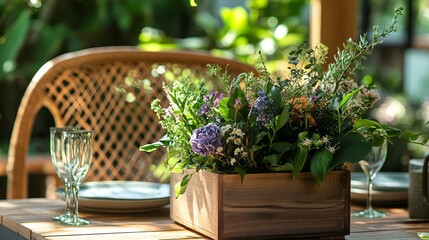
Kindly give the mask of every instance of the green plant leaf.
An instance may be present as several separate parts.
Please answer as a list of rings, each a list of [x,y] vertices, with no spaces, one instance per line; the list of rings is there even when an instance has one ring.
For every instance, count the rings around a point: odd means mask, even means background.
[[[309,148],[301,145],[302,144],[298,144],[297,148],[297,152],[294,158],[293,163],[293,178],[294,178],[300,173],[306,162],[307,157],[309,150]]]
[[[363,87],[359,87],[361,88],[358,88],[351,92],[345,95],[341,101],[341,102],[339,106],[339,107],[342,111],[343,112],[345,111],[349,104],[349,103],[353,98],[361,89]]]
[[[287,172],[288,171],[292,171],[293,169],[293,165],[290,163],[285,163],[285,164],[271,168],[272,170],[277,171],[283,171]]]
[[[145,152],[151,152],[155,150],[160,149],[158,148],[164,146],[165,145],[161,142],[160,141],[153,143],[144,145],[139,148],[140,151]]]
[[[290,115],[289,110],[287,107],[284,107],[281,113],[277,118],[276,123],[276,131],[280,130],[289,120]]]
[[[190,6],[195,7],[197,6],[196,2],[194,1],[196,0],[190,0]]]
[[[418,232],[417,235],[418,235],[420,239],[429,239],[429,232]]]
[[[355,132],[351,132],[333,141],[337,143],[336,147],[338,147],[333,156],[333,160],[330,168],[331,170],[337,166],[341,163],[349,162],[352,163],[356,163],[363,159],[369,152],[372,146],[370,143],[366,142],[364,137],[360,134]]]
[[[248,102],[246,97],[245,94],[241,88],[237,87],[235,87],[228,101],[228,107],[231,109],[229,110],[234,112],[234,115],[236,110],[235,107],[235,103],[236,99],[239,99],[241,103],[241,106],[238,113],[237,119],[244,119],[243,115],[244,116],[247,116],[248,114]]]
[[[183,194],[185,192],[191,178],[194,173],[190,174],[186,174],[182,179],[182,180],[175,185],[175,195],[177,199],[181,194]]]
[[[334,96],[329,107],[332,110],[339,110],[340,108],[343,96],[341,95],[338,95]]]
[[[236,166],[235,168],[235,172],[236,172],[240,175],[241,183],[242,184],[244,180],[244,178],[246,174],[246,173],[245,169],[239,166]]]
[[[417,134],[414,132],[410,130],[406,130],[401,133],[401,138],[406,139],[404,140],[415,141],[419,138],[419,134]],[[393,134],[395,133],[391,133],[389,134]],[[395,129],[398,131],[400,130]],[[398,134],[400,133],[395,132]]]
[[[274,85],[272,85],[270,90],[269,92],[273,101],[275,106],[279,109],[280,109],[282,105],[281,98],[281,94],[278,87]]]
[[[294,146],[290,143],[286,142],[276,142],[272,144],[271,148],[275,150],[275,151],[279,153],[283,153],[288,151]]]
[[[248,27],[248,22],[249,17],[247,12],[245,8],[241,6],[236,6],[238,7],[230,8],[226,8],[224,7],[220,9],[220,15],[222,19],[225,24],[226,29],[230,29],[231,33],[239,34],[245,32]]]
[[[310,161],[310,170],[312,174],[313,177],[318,184],[321,184],[326,175],[330,170],[330,166],[332,161],[332,155],[327,149],[323,149],[320,151],[316,152],[313,156]]]
[[[278,158],[279,157],[275,154],[270,154],[272,155],[267,156],[266,155],[263,159],[264,162],[268,162],[270,164],[270,168],[271,167],[277,166]]]
[[[376,121],[368,119],[359,119],[355,121],[354,125],[354,129],[357,130],[364,127],[373,127],[382,128],[381,124]]]
[[[24,9],[12,25],[8,27],[3,37],[4,41],[0,45],[0,80],[3,79],[3,76],[14,70],[15,60],[17,57],[19,52],[25,41],[26,36],[30,26],[30,18],[31,14],[30,9]]]
[[[234,117],[234,111],[229,108],[228,105],[229,98],[228,97],[224,97],[226,98],[221,99],[219,103],[219,111],[222,117],[227,120],[230,121],[232,121]]]

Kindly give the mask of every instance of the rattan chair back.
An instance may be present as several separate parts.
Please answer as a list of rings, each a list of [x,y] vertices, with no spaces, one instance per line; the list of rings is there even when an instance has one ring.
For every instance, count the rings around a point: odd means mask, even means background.
[[[166,97],[161,86],[163,82],[195,76],[210,78],[206,70],[206,64],[215,64],[227,69],[231,75],[235,76],[242,72],[256,71],[253,67],[237,61],[220,58],[205,54],[192,52],[146,52],[134,47],[103,47],[84,50],[65,54],[53,59],[41,67],[28,86],[18,110],[11,138],[7,166],[8,176],[7,198],[27,198],[28,178],[26,168],[26,158],[36,116],[42,108],[47,108],[52,115],[56,126],[77,126],[94,131],[94,152],[92,165],[87,175],[86,181],[129,180],[159,181],[150,169],[159,163],[165,156],[165,151],[155,151],[151,153],[143,153],[138,150],[138,146],[158,140],[165,133],[160,126],[156,115],[150,108],[152,100],[156,98],[166,102]]]

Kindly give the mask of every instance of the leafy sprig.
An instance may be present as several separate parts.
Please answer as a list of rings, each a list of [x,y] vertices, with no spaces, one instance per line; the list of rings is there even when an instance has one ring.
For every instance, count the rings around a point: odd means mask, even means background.
[[[361,36],[358,43],[354,42],[351,38],[347,40],[342,51],[338,50],[334,63],[329,64],[328,70],[323,77],[323,82],[325,83],[324,90],[329,93],[334,94],[338,91],[343,80],[352,78],[356,71],[362,68],[362,61],[373,52],[375,46],[383,42],[384,39],[391,33],[397,30],[396,26],[398,17],[402,14],[403,8],[401,7],[395,9],[393,18],[390,24],[380,32],[378,25],[375,25],[372,30],[372,39],[368,41],[366,33]]]

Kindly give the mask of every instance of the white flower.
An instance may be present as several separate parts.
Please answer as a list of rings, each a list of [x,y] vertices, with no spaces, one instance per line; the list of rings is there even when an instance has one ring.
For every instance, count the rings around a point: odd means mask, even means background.
[[[230,163],[232,165],[234,165],[236,163],[236,159],[235,158],[231,158]]]
[[[236,155],[240,154],[241,150],[240,148],[236,148],[234,151],[234,155]]]
[[[231,124],[227,124],[227,125],[221,127],[221,134],[224,135],[225,135],[225,133],[229,131],[231,128],[232,130],[232,125]]]
[[[302,145],[306,147],[310,147],[312,144],[312,140],[308,138],[306,138],[302,141]]]
[[[219,153],[223,151],[223,146],[222,148],[221,146],[217,148],[216,151]]]
[[[332,138],[327,135],[323,136],[321,140],[324,144],[328,144],[329,142]]]
[[[234,144],[239,145],[240,145],[242,141],[241,142],[241,138],[235,138],[234,140]]]
[[[335,152],[339,147],[335,145],[336,146],[330,146],[330,145],[325,148],[332,154],[336,153]]]
[[[236,136],[243,137],[245,135],[242,131],[241,129],[235,128],[232,132],[232,134],[235,134]]]

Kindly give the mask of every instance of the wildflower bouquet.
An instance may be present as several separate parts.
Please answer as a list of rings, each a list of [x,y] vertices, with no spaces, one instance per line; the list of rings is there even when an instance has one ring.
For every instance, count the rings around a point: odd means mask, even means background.
[[[185,169],[205,170],[220,173],[239,173],[244,178],[245,174],[258,172],[291,171],[294,178],[302,171],[310,171],[316,182],[321,183],[326,175],[331,171],[345,168],[345,162],[355,163],[362,159],[369,151],[371,146],[379,144],[386,138],[394,136],[413,141],[417,139],[413,132],[405,132],[382,125],[375,121],[361,118],[379,98],[369,82],[358,84],[353,79],[354,72],[362,67],[361,62],[388,34],[394,31],[397,18],[403,9],[396,9],[391,24],[381,31],[374,27],[371,41],[367,41],[367,35],[362,35],[358,44],[348,39],[343,50],[338,52],[335,62],[325,71],[323,67],[326,58],[327,50],[322,44],[312,49],[302,45],[289,53],[288,79],[273,79],[264,64],[258,74],[250,73],[242,73],[233,80],[217,66],[208,67],[224,87],[210,92],[204,79],[189,79],[181,82],[177,81],[164,87],[169,101],[169,107],[163,108],[159,100],[154,101],[152,107],[160,119],[160,123],[167,133],[165,137],[158,142],[140,147],[140,151],[152,151],[159,147],[167,147],[169,151],[167,163],[171,171],[181,171]],[[188,174],[176,188],[176,196],[184,192],[192,174]],[[365,130],[365,135],[372,138],[364,138],[361,130]]]

